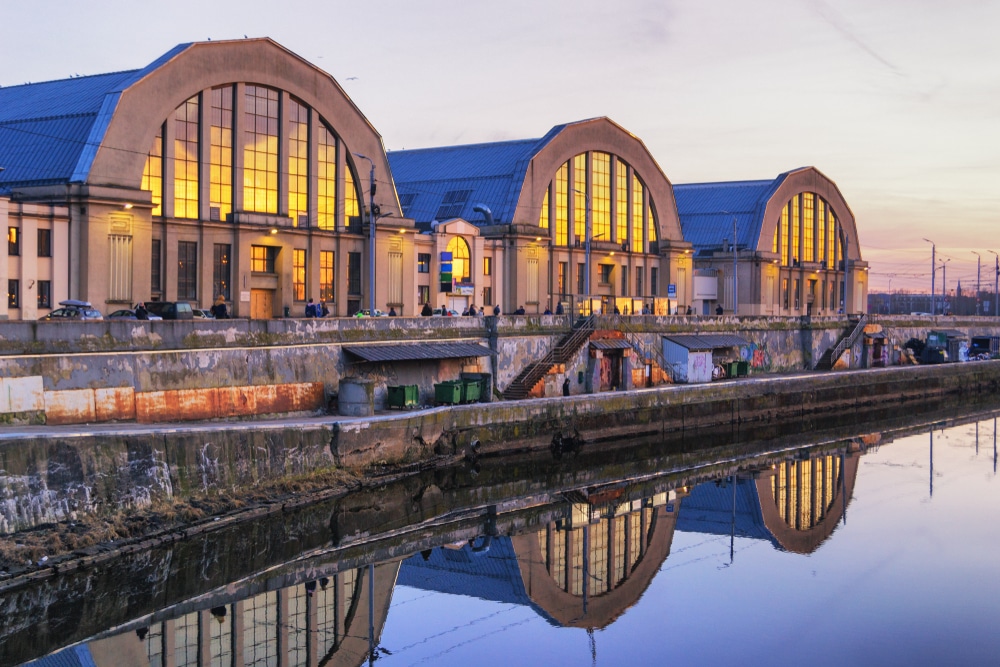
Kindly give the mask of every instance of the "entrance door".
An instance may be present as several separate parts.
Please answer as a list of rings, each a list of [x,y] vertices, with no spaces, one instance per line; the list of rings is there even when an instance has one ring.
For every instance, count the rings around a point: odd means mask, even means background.
[[[251,319],[271,319],[273,316],[273,302],[274,290],[251,289],[251,294],[250,315]]]

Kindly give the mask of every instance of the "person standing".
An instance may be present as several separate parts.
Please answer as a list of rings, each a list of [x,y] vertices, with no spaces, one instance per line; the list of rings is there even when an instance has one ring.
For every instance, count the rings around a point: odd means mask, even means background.
[[[570,396],[570,381],[568,376],[564,380],[562,387],[563,396]]]
[[[499,305],[495,305],[493,311],[494,316],[499,316],[501,312]]]
[[[136,320],[149,320],[148,313],[145,307],[143,302],[139,302],[135,309]]]
[[[429,303],[425,303],[421,311],[421,316],[428,317],[433,315],[433,310]]]
[[[311,297],[308,301],[304,311],[305,317],[309,318],[316,317],[316,307]]]
[[[220,293],[217,297],[210,311],[216,319],[229,319],[224,297]]]

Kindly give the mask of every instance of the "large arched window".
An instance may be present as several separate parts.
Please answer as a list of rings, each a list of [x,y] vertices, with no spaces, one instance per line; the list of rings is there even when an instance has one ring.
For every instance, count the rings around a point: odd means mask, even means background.
[[[640,177],[626,162],[609,153],[594,151],[579,154],[559,167],[543,196],[539,228],[548,229],[554,246],[582,246],[586,239],[586,219],[589,211],[591,221],[591,240],[615,243],[638,253],[649,252],[650,244],[658,240],[658,226],[654,205]]]
[[[470,253],[468,243],[461,237],[455,236],[448,243],[447,250],[452,256],[452,272],[453,278],[456,283],[466,283],[470,282]]]
[[[817,263],[823,268],[834,269],[842,259],[845,240],[844,233],[830,204],[813,192],[805,192],[793,196],[782,209],[772,243],[772,252],[779,254],[781,266],[797,266],[803,263]]]

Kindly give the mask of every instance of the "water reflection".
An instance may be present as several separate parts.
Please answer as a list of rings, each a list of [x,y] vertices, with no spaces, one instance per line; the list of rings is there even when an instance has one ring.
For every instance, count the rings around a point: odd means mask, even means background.
[[[737,457],[730,446],[706,437],[698,448],[676,443],[642,443],[643,460],[636,460],[636,448],[602,452],[603,466],[580,454],[577,464],[525,459],[500,465],[437,471],[347,497],[253,533],[240,535],[210,550],[204,545],[160,562],[151,554],[145,570],[134,566],[132,585],[149,587],[165,603],[145,610],[137,603],[90,639],[35,664],[152,665],[359,665],[392,658],[400,649],[382,644],[387,625],[394,617],[412,619],[420,594],[460,596],[527,612],[517,624],[536,618],[553,627],[586,629],[592,659],[597,660],[597,633],[610,633],[617,621],[645,597],[662,571],[680,534],[728,541],[729,562],[741,557],[735,544],[760,544],[795,558],[815,554],[845,526],[863,457],[903,434],[921,432],[927,437],[925,459],[934,493],[934,433],[944,422],[932,421],[896,432],[882,431],[828,439],[813,432],[813,446],[744,437]],[[52,649],[26,641],[29,628],[69,614],[43,611],[40,616],[21,618],[4,630],[2,664],[20,664],[9,657]],[[296,552],[270,562],[259,554],[244,558],[232,545],[260,546],[262,530],[278,553]],[[975,452],[979,453],[979,427],[993,422],[993,475],[997,464],[996,419],[975,423]],[[436,633],[408,643],[397,637],[392,644],[406,648],[435,642]],[[101,607],[94,600],[110,594],[90,585],[90,609]],[[49,589],[34,596],[55,600],[60,593]],[[394,593],[405,588],[407,599],[393,602]],[[658,601],[664,614],[677,601]],[[497,654],[483,664],[504,662]]]

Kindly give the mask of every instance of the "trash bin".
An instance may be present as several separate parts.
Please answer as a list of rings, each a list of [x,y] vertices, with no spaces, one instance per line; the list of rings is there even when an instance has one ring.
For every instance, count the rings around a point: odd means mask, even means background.
[[[492,377],[490,373],[470,372],[464,372],[459,376],[463,382],[471,382],[478,383],[478,396],[475,400],[479,402],[490,402],[492,390]]]
[[[462,381],[448,380],[434,385],[435,393],[435,401],[438,405],[445,404],[457,404],[462,401],[463,385]]]
[[[403,385],[399,386],[387,386],[387,407],[402,409],[416,406],[418,403],[418,398],[419,394],[417,385]]]
[[[480,398],[480,391],[481,385],[479,380],[466,380],[462,382],[462,403],[469,403],[478,402]]]
[[[739,362],[732,361],[725,364],[727,378],[734,378],[738,377],[739,367]]]
[[[738,377],[744,377],[748,376],[749,372],[749,361],[737,361],[738,369]]]

